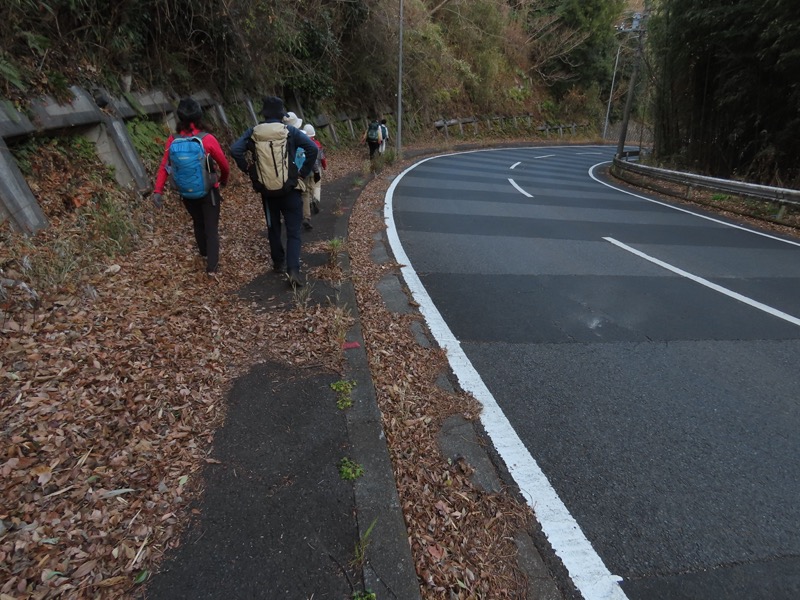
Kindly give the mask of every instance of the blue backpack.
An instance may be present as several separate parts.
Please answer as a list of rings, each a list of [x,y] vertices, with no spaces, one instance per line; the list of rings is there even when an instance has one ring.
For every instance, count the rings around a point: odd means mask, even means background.
[[[174,186],[180,195],[187,199],[200,199],[209,193],[211,187],[210,183],[208,157],[203,146],[202,139],[206,134],[201,133],[195,136],[183,137],[175,136],[169,150],[169,166],[168,171]]]

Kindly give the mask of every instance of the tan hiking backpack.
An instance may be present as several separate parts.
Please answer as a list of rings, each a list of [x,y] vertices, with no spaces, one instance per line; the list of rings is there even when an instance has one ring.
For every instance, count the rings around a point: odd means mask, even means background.
[[[297,168],[294,162],[289,142],[289,131],[287,126],[282,123],[262,123],[254,127],[251,137],[257,178],[263,188],[262,193],[269,197],[282,197],[297,186]]]

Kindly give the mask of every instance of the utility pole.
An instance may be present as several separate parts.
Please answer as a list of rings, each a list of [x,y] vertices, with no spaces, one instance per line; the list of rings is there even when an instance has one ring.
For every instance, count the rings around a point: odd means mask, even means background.
[[[617,149],[616,156],[621,157],[624,151],[627,132],[633,100],[635,86],[643,51],[643,39],[645,31],[644,26],[644,21],[647,15],[647,6],[645,3],[645,13],[641,17],[641,22],[635,18],[632,29],[638,30],[637,50],[635,56],[633,69],[631,77],[629,81],[629,88],[622,120],[620,136]]]
[[[614,68],[612,78],[611,86],[604,125],[603,134],[603,140],[605,141],[607,130],[609,124],[610,112],[616,75],[622,43],[620,42],[616,56]]]
[[[402,94],[403,72],[403,22],[404,18],[403,11],[403,0],[399,0],[399,40],[398,63],[398,79],[397,102],[397,109],[396,113],[397,117],[396,148],[396,155],[399,160],[401,155],[402,139]]]

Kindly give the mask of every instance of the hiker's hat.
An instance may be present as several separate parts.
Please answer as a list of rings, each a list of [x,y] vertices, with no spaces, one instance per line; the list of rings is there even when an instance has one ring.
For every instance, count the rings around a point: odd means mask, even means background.
[[[290,112],[282,119],[285,124],[293,126],[299,129],[302,125],[303,120],[297,116],[294,112]]]
[[[305,132],[307,136],[312,138],[315,137],[315,129],[313,125],[309,123],[303,127],[303,131]]]
[[[179,121],[186,124],[194,123],[197,124],[201,121],[203,114],[202,108],[197,101],[190,97],[187,97],[180,100],[176,110],[176,114]]]
[[[266,119],[283,119],[286,115],[283,100],[276,96],[265,96],[262,101],[261,115]]]

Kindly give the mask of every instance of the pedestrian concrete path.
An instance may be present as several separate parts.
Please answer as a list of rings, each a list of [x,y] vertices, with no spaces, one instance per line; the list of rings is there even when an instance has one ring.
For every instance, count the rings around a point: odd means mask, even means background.
[[[347,600],[369,590],[380,598],[419,599],[419,589],[359,326],[355,325],[348,334],[344,377],[336,373],[272,363],[257,364],[235,382],[229,394],[226,423],[216,434],[210,463],[203,469],[204,491],[191,525],[183,534],[180,546],[169,555],[142,595],[150,600],[259,598]],[[314,229],[304,233],[304,243],[346,236],[349,213],[360,191],[352,177],[326,185],[322,212],[313,218]],[[292,293],[282,276],[268,271],[238,293],[267,308],[277,301],[293,302]],[[315,280],[311,301],[325,302],[335,297],[357,315],[355,297],[349,280],[337,291]],[[353,406],[345,411],[336,407],[336,394],[329,385],[341,379],[357,382],[352,392]],[[352,482],[341,479],[338,465],[345,456],[364,468],[364,475]],[[327,258],[303,253],[308,268]],[[333,215],[336,197],[343,214]]]
[[[354,291],[349,278],[336,290],[316,280],[311,293],[313,302],[337,301],[351,310],[356,322],[346,336],[345,375],[272,363],[257,364],[235,382],[229,395],[227,420],[216,436],[210,462],[204,470],[205,489],[192,522],[142,594],[146,600],[259,599],[303,600],[370,598],[359,593],[374,592],[376,600],[419,600],[421,583],[416,574],[364,346]],[[528,576],[528,600],[559,600],[579,597],[539,531],[519,531],[516,536],[519,568]],[[475,469],[475,484],[493,492],[511,484],[508,475],[489,452],[480,428],[458,417],[449,419],[438,436],[442,454],[454,460],[464,459]],[[304,233],[304,243],[346,237],[351,209],[361,191],[356,174],[325,185],[322,212],[313,218],[313,230]],[[238,294],[271,310],[276,301],[294,301],[284,278],[270,271],[256,278]],[[379,284],[383,300],[392,312],[407,312],[411,305],[399,277],[391,274]],[[341,379],[356,381],[352,394],[353,406],[345,411],[338,410],[331,384]],[[364,475],[353,482],[340,479],[338,464],[344,456],[364,467]],[[377,263],[390,260],[382,240],[376,240],[373,258]],[[321,265],[327,256],[303,253],[307,268]],[[421,323],[413,332],[421,346],[432,343]],[[349,272],[348,256],[342,255],[343,269]],[[342,214],[334,215],[331,209],[338,204]]]

